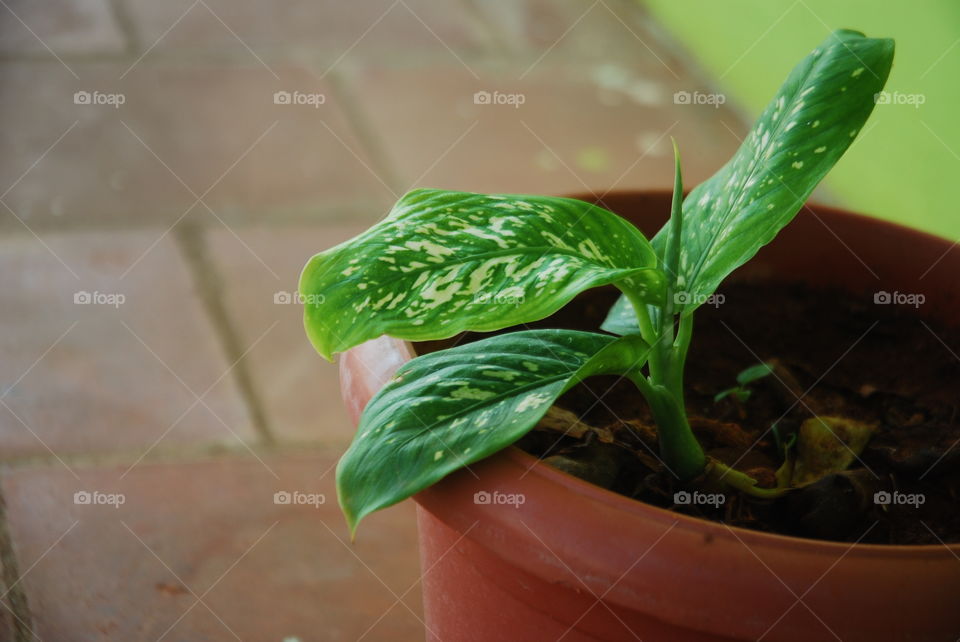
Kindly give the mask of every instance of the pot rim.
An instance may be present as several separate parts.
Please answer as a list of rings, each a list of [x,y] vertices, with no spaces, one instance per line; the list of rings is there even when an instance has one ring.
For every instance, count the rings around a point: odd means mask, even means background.
[[[809,552],[842,554],[859,557],[876,557],[943,558],[945,552],[960,561],[960,542],[916,545],[878,544],[814,539],[750,529],[678,513],[643,502],[595,485],[547,465],[538,465],[539,459],[512,445],[490,457],[506,457],[550,482],[563,486],[570,491],[639,517],[653,518],[666,523],[676,522],[676,526],[699,533],[710,533],[713,537],[729,538],[731,532],[744,542],[777,547],[801,548]],[[807,201],[802,208],[811,213],[819,220],[819,214],[854,220],[857,224],[889,228],[905,234],[946,243],[953,243],[949,239],[921,230],[838,207]],[[605,198],[629,198],[639,196],[671,196],[671,190],[661,188],[613,190],[599,197],[595,194],[576,192],[567,197],[601,204]],[[389,349],[395,349],[402,345],[406,354],[402,355],[401,363],[418,354],[409,340],[389,343]],[[419,494],[413,498],[419,504]]]
[[[803,549],[812,552],[836,552],[858,557],[891,557],[891,553],[897,553],[899,557],[921,557],[936,558],[943,557],[942,548],[960,560],[960,543],[912,545],[858,543],[852,548],[853,542],[814,539],[750,529],[675,512],[634,499],[595,485],[562,471],[542,464],[541,460],[512,445],[491,457],[505,456],[527,469],[530,474],[537,474],[548,481],[564,487],[569,491],[638,517],[654,517],[665,524],[676,522],[676,528],[682,528],[722,538],[728,538],[731,531],[744,542]]]

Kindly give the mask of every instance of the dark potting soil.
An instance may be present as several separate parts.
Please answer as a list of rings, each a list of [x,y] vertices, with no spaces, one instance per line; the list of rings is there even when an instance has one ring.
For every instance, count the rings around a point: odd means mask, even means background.
[[[684,503],[676,493],[695,489],[681,485],[657,458],[656,428],[645,401],[631,382],[611,376],[593,377],[565,394],[555,406],[572,412],[591,428],[575,438],[541,426],[519,441],[517,446],[563,470],[627,496],[674,511],[756,530],[822,539],[887,544],[930,544],[960,542],[960,333],[921,319],[913,307],[874,304],[872,292],[857,296],[844,292],[768,283],[732,283],[723,288],[715,306],[704,305],[697,311],[686,369],[686,404],[691,426],[708,454],[772,487],[783,458],[771,428],[788,441],[804,420],[817,415],[839,416],[874,424],[877,428],[861,456],[846,470],[772,500],[762,500],[731,491],[713,505]],[[528,326],[596,330],[618,293],[613,289],[588,291],[556,315]],[[735,385],[737,373],[762,361],[775,364],[775,373],[750,384],[751,395],[744,402],[731,395],[717,402],[714,395]],[[449,342],[421,345],[425,352]]]

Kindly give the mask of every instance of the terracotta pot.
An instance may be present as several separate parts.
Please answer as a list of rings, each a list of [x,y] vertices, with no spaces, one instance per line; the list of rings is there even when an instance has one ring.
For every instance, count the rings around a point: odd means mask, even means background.
[[[636,640],[653,641],[758,640],[806,642],[837,639],[846,642],[892,640],[956,641],[960,632],[960,546],[881,546],[823,542],[755,532],[680,515],[617,495],[555,470],[514,447],[456,473],[417,495],[427,637],[454,642],[504,640]],[[949,252],[949,242],[905,228],[834,209],[816,206],[804,212],[738,274],[767,279],[846,288],[859,293],[878,291],[923,292],[927,299],[920,313],[956,325],[960,317],[960,251]],[[341,362],[343,396],[354,418],[400,363],[412,356],[411,345],[383,337],[348,351]],[[670,195],[659,192],[609,194],[603,202],[651,236],[668,216]],[[525,498],[521,506],[475,503],[479,492],[514,494]]]

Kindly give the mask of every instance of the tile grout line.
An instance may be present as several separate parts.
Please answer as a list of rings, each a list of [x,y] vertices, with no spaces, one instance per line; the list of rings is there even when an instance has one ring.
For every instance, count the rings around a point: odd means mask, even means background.
[[[261,208],[255,211],[246,212],[224,220],[233,225],[256,225],[268,221],[272,229],[280,229],[305,226],[322,227],[329,224],[342,224],[353,223],[365,216],[370,223],[376,222],[377,218],[370,213],[370,207],[361,207],[355,197],[329,201],[320,212],[316,206],[307,206],[284,209]],[[162,225],[168,225],[171,221],[146,218],[142,221],[127,221],[120,223],[111,220],[103,221],[40,221],[30,224],[33,231],[40,235],[55,233],[72,234],[86,232],[108,233],[120,231],[125,232],[133,231],[138,232],[147,231],[155,233],[159,231]],[[19,237],[33,238],[30,232],[11,217],[4,218],[0,215],[0,234],[7,238]]]
[[[25,469],[50,468],[63,467],[60,462],[64,462],[77,472],[89,469],[122,467],[126,468],[143,453],[139,450],[125,450],[113,452],[90,452],[60,455],[59,459],[49,455],[31,455],[0,461],[0,473],[6,474]],[[180,447],[164,450],[156,449],[140,461],[145,465],[188,464],[197,462],[226,460],[251,461],[249,451],[240,445],[227,445],[214,443],[192,447]],[[349,441],[305,441],[301,440],[272,445],[252,444],[251,448],[256,454],[263,457],[297,455],[340,455],[349,445]]]
[[[182,256],[186,262],[208,318],[219,341],[228,363],[234,363],[231,373],[248,412],[253,426],[263,445],[272,446],[278,442],[269,425],[266,414],[245,359],[239,331],[232,321],[222,293],[224,280],[211,257],[203,226],[183,222],[175,228],[173,236]]]
[[[124,51],[124,57],[135,57],[141,53],[142,46],[142,42],[134,20],[130,14],[124,0],[108,0],[109,8],[113,18],[122,34],[125,42]]]
[[[0,492],[0,567],[2,567],[2,577],[0,577],[0,584],[7,592],[6,598],[10,612],[13,616],[11,624],[14,628],[14,642],[28,642],[35,636],[32,632],[32,620],[26,593],[20,579],[19,567],[8,525],[6,501]]]

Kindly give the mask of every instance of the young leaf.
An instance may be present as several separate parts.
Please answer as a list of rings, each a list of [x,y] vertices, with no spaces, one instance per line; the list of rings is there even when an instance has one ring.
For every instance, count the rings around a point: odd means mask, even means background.
[[[316,349],[326,357],[383,334],[413,341],[446,338],[465,330],[490,331],[547,317],[585,289],[612,283],[647,302],[663,301],[663,280],[651,245],[633,225],[605,209],[574,199],[533,196],[486,195],[436,190],[417,190],[404,196],[384,221],[355,238],[310,259],[301,277],[300,293],[305,296],[305,327]]]
[[[814,188],[848,148],[873,110],[876,94],[882,90],[891,67],[895,43],[890,39],[872,39],[850,30],[839,30],[830,35],[821,45],[795,67],[745,139],[733,158],[711,178],[694,188],[684,201],[681,237],[680,273],[676,287],[680,314],[690,314],[711,295],[726,276],[749,259],[793,218]],[[660,254],[670,245],[673,226],[665,225],[651,242]],[[623,313],[609,322],[619,329],[630,320]]]
[[[752,393],[748,388],[738,386],[724,390],[716,394],[713,398],[714,402],[718,402],[730,396],[735,397],[739,402],[744,403],[749,400]]]
[[[769,375],[773,372],[773,367],[770,363],[764,362],[749,367],[737,374],[736,379],[737,383],[743,386],[763,378]]]
[[[393,380],[371,400],[363,413],[355,439],[337,467],[337,484],[340,503],[352,531],[363,516],[407,498],[456,470],[499,451],[530,431],[562,393],[587,376],[604,373],[624,373],[644,364],[649,348],[638,336],[616,338],[600,334],[565,330],[533,330],[504,334],[415,358],[400,368]]]
[[[678,288],[688,294],[682,313],[690,313],[710,295],[727,275],[748,260],[793,218],[811,192],[847,149],[873,110],[875,94],[882,90],[892,64],[894,45],[891,39],[870,39],[856,32],[843,30],[834,32],[793,70],[754,126],[733,158],[713,177],[696,187],[685,200],[680,263],[681,267]],[[671,227],[665,227],[653,240],[654,247],[668,246]]]
[[[738,386],[721,391],[714,396],[714,401],[718,402],[731,395],[744,404],[750,397],[752,393],[748,386],[749,384],[769,375],[773,372],[773,365],[762,361],[761,363],[747,368],[737,374],[736,379]]]
[[[672,317],[674,293],[676,289],[680,251],[680,237],[679,233],[682,228],[682,203],[683,187],[679,151],[675,140],[672,140],[674,153],[675,169],[671,215],[669,222],[673,241],[668,248],[657,248],[660,265],[665,281],[665,296],[662,309],[659,305],[648,306],[648,313],[655,327],[660,323],[661,314]],[[621,296],[609,312],[601,327],[605,331],[622,336],[640,332],[636,311],[626,296]]]
[[[663,247],[656,248],[658,256],[661,257],[662,267],[667,279],[667,296],[663,312],[664,316],[673,322],[673,313],[676,303],[674,299],[680,277],[679,263],[680,263],[683,223],[683,211],[682,207],[683,193],[683,186],[679,150],[675,140],[671,139],[673,144],[675,167],[675,174],[671,206],[671,215],[668,222],[669,230],[668,240]]]

